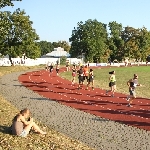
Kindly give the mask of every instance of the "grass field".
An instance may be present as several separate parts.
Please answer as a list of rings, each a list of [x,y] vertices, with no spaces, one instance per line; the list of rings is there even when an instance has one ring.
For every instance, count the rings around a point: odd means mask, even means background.
[[[109,81],[109,73],[107,72],[115,70],[116,72],[116,78],[117,92],[119,92],[123,93],[128,94],[128,90],[127,81],[132,78],[133,78],[133,74],[137,73],[139,77],[138,81],[144,86],[140,87],[137,87],[137,96],[145,98],[150,98],[150,67],[148,66],[135,66],[131,67],[114,67],[100,68],[96,68],[92,69],[94,70],[95,79],[94,77],[95,87],[98,87],[102,89],[109,89],[108,85]],[[69,80],[71,80],[72,79],[71,72],[64,72],[60,74],[62,75],[61,76]],[[78,82],[77,76],[76,78],[76,82]]]
[[[19,110],[16,108],[10,103],[5,99],[3,98],[1,94],[0,95],[0,150],[92,150],[92,149],[80,142],[76,140],[69,138],[66,136],[62,134],[57,132],[54,130],[47,127],[40,122],[36,121],[37,124],[44,130],[46,130],[47,134],[46,136],[39,135],[34,133],[29,134],[27,137],[28,138],[23,138],[16,136],[11,135],[10,132],[9,128],[12,122],[13,117],[17,114]],[[4,75],[9,73],[14,72],[32,69],[37,69],[44,68],[44,66],[27,67],[13,66],[11,67],[0,67],[0,77]]]

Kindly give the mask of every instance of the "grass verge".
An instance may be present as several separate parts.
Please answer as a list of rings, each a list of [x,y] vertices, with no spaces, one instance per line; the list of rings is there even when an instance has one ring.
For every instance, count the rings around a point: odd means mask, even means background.
[[[9,128],[12,122],[11,122],[13,118],[18,112],[19,110],[16,108],[10,103],[0,95],[0,150],[25,150],[25,149],[30,150],[92,150],[92,149],[80,142],[76,140],[70,138],[54,130],[49,128],[41,123],[37,121],[36,122],[42,129],[46,130],[47,134],[47,135],[44,136],[37,134],[31,132],[26,138],[24,138],[16,136],[10,134],[10,128]],[[13,66],[11,67],[0,67],[0,77],[1,77],[6,74],[13,72],[23,71],[31,69],[36,69],[45,68],[42,66],[27,67],[23,66]]]
[[[108,72],[111,71],[115,70],[116,72],[116,80],[117,90],[116,92],[122,93],[129,94],[128,90],[127,81],[132,78],[133,78],[133,74],[137,73],[139,77],[138,81],[144,86],[138,87],[137,86],[136,92],[138,97],[149,98],[150,98],[150,70],[149,66],[133,66],[131,67],[116,67],[96,68],[92,69],[94,70],[94,77],[95,75],[94,82],[94,86],[103,89],[109,89],[108,85],[109,81],[109,76],[110,76]],[[71,73],[69,70],[68,72],[64,72],[60,74],[62,77],[67,79],[71,81],[72,78]],[[78,82],[78,78],[76,76],[76,82]]]

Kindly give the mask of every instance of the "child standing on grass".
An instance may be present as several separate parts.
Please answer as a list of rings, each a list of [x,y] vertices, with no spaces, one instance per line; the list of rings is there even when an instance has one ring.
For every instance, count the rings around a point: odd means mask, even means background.
[[[111,89],[110,90],[106,90],[106,94],[107,96],[108,92],[112,92],[111,98],[112,97],[114,97],[114,93],[116,90],[116,84],[115,71],[112,71],[108,73],[111,74],[109,78],[109,86]]]
[[[138,83],[138,75],[136,74],[135,73],[133,79],[131,79],[127,82],[128,88],[129,86],[129,91],[130,95],[128,96],[127,96],[126,100],[129,101],[128,105],[126,106],[131,107],[133,106],[131,105],[133,101],[136,97],[136,91],[135,90],[137,86],[142,86],[142,85]]]

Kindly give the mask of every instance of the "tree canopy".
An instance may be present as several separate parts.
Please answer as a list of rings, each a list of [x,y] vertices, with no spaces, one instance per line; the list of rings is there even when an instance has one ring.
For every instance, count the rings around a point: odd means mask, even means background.
[[[23,1],[21,0],[1,0],[0,3],[0,9],[7,6],[14,6],[13,2],[16,1]]]
[[[137,60],[145,60],[146,58],[150,53],[150,31],[149,31],[144,27],[136,29],[132,27],[126,26],[128,27],[123,27],[121,23],[117,23],[116,21],[109,22],[109,24],[108,25],[97,21],[96,19],[94,20],[89,19],[84,23],[81,21],[77,23],[77,27],[76,27],[72,30],[72,34],[70,38],[71,46],[70,52],[71,56],[76,57],[83,54],[85,55],[85,60],[87,61],[88,60],[92,62],[96,60],[96,61],[101,62],[107,62],[107,61],[110,57],[112,61],[116,59],[119,61],[121,61],[127,57],[133,59],[133,58]]]
[[[36,33],[35,29],[32,28],[33,21],[30,21],[30,17],[26,15],[25,11],[20,11],[22,10],[18,9],[12,13],[10,12],[1,12],[0,15],[0,52],[2,55],[6,55],[7,54],[11,57],[15,57],[20,56],[25,53],[27,57],[31,58],[35,58],[40,56],[40,50],[35,41],[39,40],[39,36]]]

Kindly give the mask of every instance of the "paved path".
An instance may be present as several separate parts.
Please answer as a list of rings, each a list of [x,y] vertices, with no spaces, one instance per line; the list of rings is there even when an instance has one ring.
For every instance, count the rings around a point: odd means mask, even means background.
[[[37,80],[45,71],[36,71],[28,74],[35,75],[30,77],[29,81],[24,82],[28,88],[23,87],[25,86],[18,82],[18,76],[24,72],[18,73],[14,73],[7,75],[0,79],[1,87],[1,92],[4,97],[19,109],[26,107],[30,109],[35,118],[41,121],[48,126],[71,137],[79,140],[85,143],[91,147],[94,147],[99,150],[127,150],[125,149],[131,150],[135,150],[139,149],[144,150],[150,150],[150,132],[145,130],[123,124],[108,120],[86,112],[84,112],[89,106],[87,107],[84,101],[84,111],[82,111],[66,106],[68,98],[65,98],[66,102],[62,101],[63,104],[57,102],[53,99],[57,99],[59,95],[59,100],[63,100],[66,95],[63,90],[58,93],[63,92],[60,94],[57,93],[60,88],[59,84],[56,79],[58,79],[53,77],[52,83],[48,82],[48,85],[44,85],[45,81],[41,79],[40,84],[40,89],[37,89],[37,83],[39,86],[39,79]],[[42,93],[47,93],[51,96],[53,100],[51,100],[40,95],[36,92]],[[34,88],[39,91],[34,92],[29,89],[30,88]],[[55,88],[53,86],[54,84],[58,84],[54,86],[57,87],[57,92],[54,91]],[[76,106],[80,105],[79,101]],[[80,94],[79,97],[83,97]],[[52,90],[47,90],[50,88]],[[46,90],[42,90],[47,88]]]

